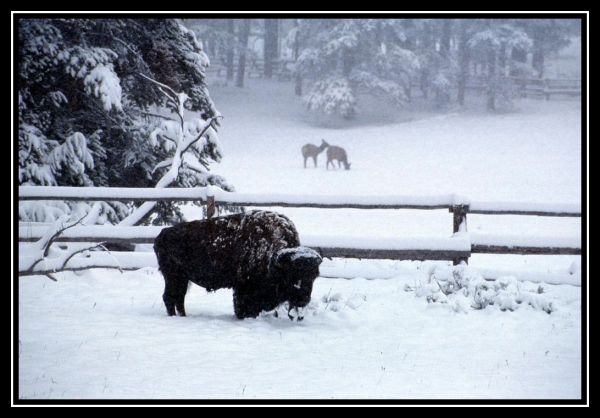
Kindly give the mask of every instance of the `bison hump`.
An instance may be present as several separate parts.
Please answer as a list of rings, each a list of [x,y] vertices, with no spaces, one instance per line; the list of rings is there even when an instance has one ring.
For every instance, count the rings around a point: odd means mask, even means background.
[[[299,239],[297,231],[292,221],[284,215],[269,211],[255,210],[247,213],[243,218],[240,227],[239,246],[238,250],[242,260],[239,264],[238,279],[244,282],[268,280],[268,267],[271,257],[280,250],[284,248],[295,247],[299,245]]]

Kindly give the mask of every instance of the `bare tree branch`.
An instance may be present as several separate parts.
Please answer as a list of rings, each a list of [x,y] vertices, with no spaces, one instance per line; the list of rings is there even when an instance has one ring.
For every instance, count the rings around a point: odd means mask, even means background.
[[[80,250],[75,251],[69,255],[63,263],[59,270],[63,270],[66,266],[66,265],[75,255],[100,247],[105,248],[103,244],[105,243],[99,243],[99,244],[89,247],[80,249]]]
[[[149,112],[141,111],[140,112],[141,114],[149,116],[156,117],[172,121],[176,121],[176,120],[167,116],[157,114]]]
[[[178,93],[176,92],[170,87],[169,86],[159,82],[147,76],[142,73],[139,73],[141,76],[152,82],[156,84],[160,87],[164,88],[170,91],[175,96],[173,97],[172,97],[164,91],[165,96],[166,95],[176,102],[177,103],[176,97],[177,98],[178,97]]]
[[[87,215],[88,214],[86,214],[77,221],[76,222],[61,229],[57,231],[53,234],[45,245],[44,251],[43,253],[43,257],[47,257],[49,250],[50,247],[54,240],[66,230],[75,226],[82,222],[83,220]]]
[[[118,266],[108,265],[89,265],[91,266],[79,267],[67,267],[59,272],[70,271],[80,271],[87,270],[95,268],[112,269],[116,269],[122,272],[128,270],[137,270],[141,267],[130,267],[122,268]],[[39,275],[47,276],[57,272],[53,270],[42,270],[40,271],[31,271],[19,272],[19,277]],[[56,278],[49,277],[52,281],[57,281]]]
[[[49,278],[51,280],[56,282],[58,281],[52,274],[52,273],[47,272],[49,273],[45,273],[45,276]]]

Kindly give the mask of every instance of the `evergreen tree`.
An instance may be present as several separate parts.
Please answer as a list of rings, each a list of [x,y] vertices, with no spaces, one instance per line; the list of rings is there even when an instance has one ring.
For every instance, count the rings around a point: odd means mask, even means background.
[[[43,185],[153,187],[161,172],[154,167],[168,156],[168,151],[149,141],[150,134],[165,120],[161,108],[169,106],[157,86],[149,83],[142,74],[187,94],[186,109],[197,112],[204,121],[218,114],[206,87],[204,73],[209,61],[194,33],[174,19],[25,19],[18,20],[19,61],[18,65],[19,133],[19,184]],[[206,170],[202,173],[182,169],[176,185],[181,186],[213,184],[231,190],[222,177],[208,173],[208,165],[221,159],[220,150],[207,141],[205,148],[194,154]],[[123,204],[105,205],[108,218],[115,221],[124,217],[129,209]],[[21,219],[30,219],[29,214],[42,212],[29,203],[20,213]],[[166,214],[177,214],[173,203],[166,205],[159,220],[168,218]]]
[[[531,48],[532,52],[532,66],[535,71],[535,76],[541,78],[544,76],[544,65],[545,59],[549,53],[555,52],[570,44],[570,38],[573,34],[580,33],[580,25],[579,20],[573,19],[519,19],[514,23],[528,35],[532,42]]]
[[[419,66],[415,53],[403,48],[399,40],[403,38],[402,28],[398,20],[388,19],[345,19],[341,20],[303,20],[297,29],[302,35],[302,51],[298,58],[295,71],[301,77],[315,79],[312,88],[304,98],[308,109],[337,114],[349,119],[355,115],[359,91],[366,91],[384,96],[400,107],[408,101],[407,93],[410,88],[410,79]]]
[[[528,50],[531,46],[531,40],[526,33],[515,26],[513,22],[509,21],[487,19],[481,23],[481,29],[475,33],[468,42],[474,54],[483,57],[487,73],[486,82],[486,108],[490,111],[496,110],[499,101],[504,105],[510,104],[514,93],[514,84],[509,77],[509,69],[508,60],[512,59],[512,51],[515,47],[520,50]]]

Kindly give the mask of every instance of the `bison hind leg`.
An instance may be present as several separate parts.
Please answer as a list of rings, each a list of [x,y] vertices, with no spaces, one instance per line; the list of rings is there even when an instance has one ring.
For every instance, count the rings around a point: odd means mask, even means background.
[[[169,316],[173,316],[177,313],[181,316],[186,316],[184,305],[185,297],[188,286],[188,280],[178,279],[169,279],[165,277],[165,289],[163,295],[163,300]]]
[[[163,299],[167,312],[168,316],[174,316],[176,315],[175,306],[175,300],[166,290],[163,294]]]

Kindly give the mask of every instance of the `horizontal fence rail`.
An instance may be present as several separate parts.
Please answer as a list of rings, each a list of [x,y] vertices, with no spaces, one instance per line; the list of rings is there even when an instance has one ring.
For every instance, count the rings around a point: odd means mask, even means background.
[[[98,251],[90,253],[87,257],[73,258],[65,268],[60,271],[78,271],[90,269],[90,262],[96,268],[118,269],[124,271],[146,268],[157,268],[158,264],[155,254],[151,252],[125,252],[113,251],[109,253]],[[523,280],[553,284],[565,284],[580,285],[580,279],[577,275],[561,269],[545,270],[536,269],[530,270],[514,270],[477,268],[485,279],[493,280],[505,276],[516,276]],[[346,278],[356,277],[357,274],[365,278],[378,278],[383,279],[395,277],[402,272],[392,267],[382,270],[379,266],[365,271],[365,267],[360,267],[360,274],[350,266],[340,267],[337,262],[332,264],[322,263],[321,268],[321,277]],[[40,264],[28,275],[53,273],[53,266]],[[19,257],[19,268],[22,269],[21,262],[25,265],[31,261]]]
[[[497,202],[471,201],[466,197],[454,194],[427,196],[397,195],[379,196],[313,195],[229,193],[212,186],[200,188],[177,189],[173,188],[116,188],[96,187],[92,188],[29,186],[21,186],[18,190],[20,200],[131,201],[194,201],[206,204],[208,217],[213,216],[217,205],[229,205],[259,207],[287,207],[337,209],[341,208],[360,209],[416,209],[423,210],[446,209],[453,213],[453,237],[416,237],[403,239],[354,237],[301,236],[303,245],[318,248],[324,257],[339,257],[377,259],[418,260],[453,260],[455,264],[468,259],[472,253],[515,254],[581,254],[581,238],[505,236],[467,233],[467,214],[499,215],[521,215],[567,217],[581,217],[581,206],[576,204],[554,204],[523,202]],[[65,231],[56,242],[107,242],[127,244],[151,244],[163,227],[151,226],[126,227],[122,226],[76,226]],[[23,221],[19,226],[19,241],[29,242],[39,240],[49,227]]]
[[[206,203],[211,198],[221,204],[243,206],[268,207],[299,207],[322,208],[389,209],[446,209],[466,202],[463,197],[456,195],[414,196],[408,195],[368,196],[328,195],[259,194],[247,193],[235,193],[227,192],[215,187],[189,188],[185,189],[167,188],[160,189],[152,188],[121,188],[103,187],[85,188],[85,194],[80,187],[26,186],[19,186],[19,200],[62,200],[87,201],[193,201]]]
[[[108,201],[192,201],[206,203],[209,198],[220,204],[229,205],[264,207],[300,207],[332,209],[346,208],[357,209],[421,209],[425,210],[444,209],[452,209],[457,206],[466,206],[469,213],[478,214],[494,214],[581,217],[581,206],[576,204],[553,204],[522,202],[497,202],[471,201],[466,197],[453,194],[425,196],[403,195],[371,196],[327,195],[260,194],[227,192],[215,187],[189,188],[184,189],[170,188],[124,188],[102,187],[85,188],[85,192],[79,187],[31,186],[19,186],[19,197],[20,201],[39,200]]]
[[[371,238],[349,236],[339,237],[303,234],[301,240],[303,245],[321,249],[324,256],[335,257],[399,259],[453,259],[453,257],[439,257],[443,254],[460,257],[468,257],[470,253],[538,254],[581,254],[580,243],[577,238],[552,237],[548,236],[536,239],[518,236],[465,233],[449,237],[437,237],[433,236],[398,239],[388,238]],[[66,230],[55,242],[109,242],[129,244],[151,244],[164,227],[158,226],[140,226],[126,227],[93,225],[95,226],[77,226]],[[19,242],[33,242],[39,240],[47,230],[48,226],[24,223],[19,226]],[[411,254],[417,258],[410,258]]]

